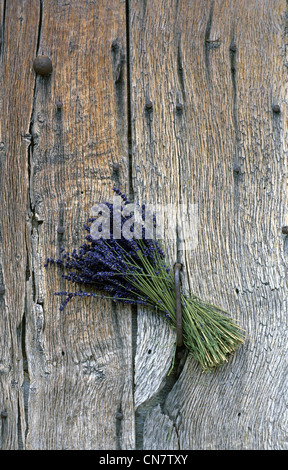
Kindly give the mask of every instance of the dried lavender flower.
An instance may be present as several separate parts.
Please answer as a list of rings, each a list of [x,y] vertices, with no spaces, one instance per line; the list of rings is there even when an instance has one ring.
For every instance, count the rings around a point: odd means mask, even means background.
[[[118,302],[148,306],[162,314],[172,328],[176,328],[176,303],[173,271],[167,263],[163,249],[157,241],[143,237],[142,239],[131,238],[127,239],[122,234],[120,239],[114,239],[111,230],[108,238],[93,238],[90,233],[94,218],[89,218],[84,227],[88,234],[85,238],[85,243],[71,252],[63,252],[60,259],[55,260],[49,257],[44,265],[53,264],[64,269],[62,277],[70,282],[80,286],[80,290],[75,292],[56,292],[55,295],[66,297],[59,307],[62,312],[70,300],[76,297],[93,297],[108,298]],[[183,342],[188,351],[196,360],[200,362],[204,370],[210,370],[226,361],[228,356],[235,351],[244,340],[243,331],[228,315],[219,308],[204,301],[189,293],[183,293],[181,298],[183,321]],[[115,187],[113,189],[117,195],[121,196],[124,206],[130,203],[127,196]],[[129,216],[121,214],[121,227],[129,220]],[[112,204],[106,203],[111,215]],[[113,227],[112,215],[109,227]],[[98,293],[85,291],[93,289]],[[142,206],[143,212],[146,207]]]

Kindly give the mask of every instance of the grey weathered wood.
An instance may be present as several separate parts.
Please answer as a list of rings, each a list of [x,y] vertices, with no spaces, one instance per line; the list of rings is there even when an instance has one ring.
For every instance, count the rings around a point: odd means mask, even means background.
[[[281,226],[287,224],[287,128],[286,117],[287,99],[285,43],[286,3],[253,1],[235,2],[226,1],[166,2],[143,2],[131,0],[131,77],[133,140],[133,183],[136,201],[185,202],[198,205],[198,246],[192,250],[177,251],[177,244],[167,241],[171,263],[180,260],[184,263],[183,283],[203,298],[220,305],[238,319],[247,331],[247,342],[224,367],[210,374],[203,374],[199,366],[189,359],[166,400],[162,398],[162,414],[173,421],[180,449],[287,449],[287,289],[287,241],[281,232]],[[157,404],[154,415],[150,409],[144,422],[143,442],[146,449],[165,446],[166,432],[156,431],[160,410]],[[150,376],[161,377],[162,352],[158,350],[154,359],[155,371],[151,370],[152,358],[141,357],[135,364],[136,372],[141,369],[143,382],[148,371]],[[144,351],[159,324],[151,314],[150,325],[139,323],[138,339]],[[153,103],[153,113],[145,112],[145,101],[148,97]],[[166,356],[173,346],[167,342],[162,346]],[[280,104],[281,113],[275,115],[271,106]],[[175,108],[180,101],[184,109]],[[162,377],[156,385],[163,387]],[[174,441],[167,447],[173,450]]]
[[[122,57],[125,53],[125,6],[123,2],[101,2],[84,4],[80,1],[64,4],[56,2],[43,2],[42,22],[38,54],[48,54],[52,59],[54,71],[50,78],[37,77],[36,84],[32,133],[34,145],[31,154],[31,202],[35,224],[32,234],[35,238],[35,250],[32,254],[35,274],[36,291],[27,311],[27,351],[30,375],[29,414],[27,448],[96,449],[134,448],[133,421],[131,315],[128,308],[112,308],[111,302],[77,301],[70,304],[63,314],[58,312],[60,299],[53,296],[54,291],[67,289],[58,271],[50,270],[43,274],[43,263],[48,256],[57,257],[62,246],[69,250],[81,244],[85,234],[82,226],[90,215],[91,207],[100,200],[110,200],[113,183],[113,163],[120,162],[120,181],[127,188],[127,166],[128,146],[122,129],[126,127],[126,111],[125,62]],[[123,421],[117,421],[116,414],[122,411]],[[59,226],[64,227],[64,234],[57,232]],[[60,110],[55,106],[59,101],[63,104]],[[117,41],[117,47],[113,47],[113,41]]]
[[[128,161],[126,95],[126,23],[124,2],[67,2],[49,1],[19,3],[14,1],[6,3],[2,60],[2,82],[1,139],[8,150],[3,156],[2,207],[2,263],[5,286],[5,307],[1,328],[1,370],[4,379],[1,407],[7,409],[8,417],[3,423],[2,448],[51,449],[134,449],[134,432],[131,313],[128,307],[112,306],[110,302],[85,301],[72,303],[63,314],[59,312],[60,299],[53,292],[65,289],[65,283],[56,270],[45,271],[43,266],[47,257],[57,257],[62,246],[70,250],[83,242],[85,233],[81,226],[89,216],[91,207],[100,200],[111,198],[111,189],[115,182],[127,190]],[[48,77],[36,76],[32,67],[34,58],[41,53],[51,56],[54,72]],[[115,174],[113,163],[119,163],[119,171]],[[123,420],[116,419],[119,412],[123,414]],[[66,230],[58,232],[60,226]]]
[[[28,190],[28,169],[29,127],[33,101],[34,75],[31,66],[36,50],[39,8],[39,1],[10,2],[0,1],[1,50],[0,81],[1,94],[0,109],[0,198],[1,207],[0,228],[0,283],[5,289],[0,296],[0,412],[5,411],[8,417],[0,420],[0,447],[6,449],[17,449],[25,438],[26,422],[25,418],[23,389],[24,371],[21,340],[23,328],[22,320],[25,308],[25,281],[27,261],[27,244],[26,229]]]
[[[287,238],[280,230],[287,222],[287,9],[285,1],[259,0],[236,2],[226,0],[196,1],[149,0],[68,2],[42,0],[0,1],[1,48],[0,135],[0,288],[0,348],[0,410],[8,413],[0,421],[1,449],[156,449],[160,450],[215,449],[287,449]],[[175,240],[168,240],[166,223],[164,243],[171,263],[183,262],[182,285],[230,312],[247,329],[247,341],[221,369],[207,374],[189,357],[176,358],[175,368],[171,371],[176,335],[162,318],[147,309],[134,310],[105,301],[74,299],[62,313],[53,292],[70,288],[55,269],[43,270],[46,257],[57,257],[62,246],[69,251],[81,244],[85,233],[81,230],[93,204],[111,198],[113,182],[138,202],[187,205],[188,219],[195,222],[195,207],[199,216],[193,249],[187,249],[187,223],[178,226]],[[37,54],[48,54],[53,61],[53,73],[45,79],[35,75],[32,62]],[[280,105],[280,114],[272,110],[274,104]],[[149,99],[153,108],[144,108]]]

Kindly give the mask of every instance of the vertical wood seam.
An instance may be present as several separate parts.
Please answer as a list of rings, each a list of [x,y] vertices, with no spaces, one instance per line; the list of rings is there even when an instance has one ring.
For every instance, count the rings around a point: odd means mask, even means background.
[[[209,48],[210,50],[209,40],[212,27],[212,21],[213,17],[215,0],[212,0],[210,6],[209,14],[205,32],[204,45],[204,52],[205,66],[208,83],[210,83],[210,72],[209,53]]]
[[[129,195],[129,200],[134,202],[134,192],[132,178],[132,163],[133,165],[132,156],[132,130],[131,107],[131,97],[130,62],[130,4],[129,0],[126,0],[125,6],[126,22],[126,57],[127,79],[127,130],[128,152],[128,173]]]
[[[34,227],[38,231],[38,227],[39,223],[36,218],[32,200],[31,188],[33,149],[35,144],[32,127],[33,127],[35,106],[37,91],[37,78],[35,74],[35,80],[32,101],[32,107],[29,125],[29,133],[30,143],[27,149],[27,168],[28,176],[27,201],[28,223],[29,237],[26,241],[26,275],[25,298],[25,308],[22,319],[21,328],[21,342],[23,365],[23,375],[24,379],[23,386],[24,414],[25,429],[22,440],[23,442],[18,444],[25,449],[26,445],[26,440],[29,430],[28,424],[29,410],[29,398],[30,380],[28,363],[29,359],[27,354],[26,343],[26,338],[27,306],[29,305],[28,296],[31,295],[33,298],[33,302],[37,302],[35,276],[31,259],[32,249],[32,242],[31,238]],[[43,1],[39,0],[39,17],[37,41],[36,52],[36,57],[39,53],[43,21]],[[30,293],[27,284],[31,282],[32,292]]]
[[[38,34],[36,50],[36,55],[40,54],[39,53],[40,46],[42,33],[43,17],[43,0],[39,0],[39,17]]]
[[[126,63],[127,97],[127,133],[128,155],[128,182],[129,200],[134,202],[134,193],[132,173],[133,166],[132,149],[133,151],[132,140],[132,113],[131,108],[132,104],[131,87],[130,49],[130,1],[126,0],[125,3],[126,35]],[[133,402],[135,403],[134,397],[135,391],[135,360],[137,345],[137,306],[131,306],[131,319],[132,323],[131,327],[132,359],[132,372]],[[136,416],[135,409],[134,407],[134,424],[135,448],[137,448]]]

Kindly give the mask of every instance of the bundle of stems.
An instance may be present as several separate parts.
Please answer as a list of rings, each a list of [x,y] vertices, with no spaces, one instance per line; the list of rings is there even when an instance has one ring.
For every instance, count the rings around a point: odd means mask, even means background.
[[[224,311],[218,307],[202,300],[198,297],[190,293],[182,293],[181,295],[183,326],[183,341],[184,345],[188,351],[202,366],[203,370],[210,370],[222,364],[227,361],[230,354],[234,353],[237,349],[244,341],[244,330]],[[176,301],[173,270],[165,265],[159,253],[155,249],[155,262],[152,264],[144,255],[144,248],[143,243],[139,242],[141,249],[139,253],[139,258],[145,269],[145,274],[141,273],[129,277],[131,283],[142,295],[142,299],[153,308],[160,312],[164,313],[171,326],[176,329]],[[155,266],[157,274],[155,276]]]
[[[84,297],[88,296],[112,299],[113,301],[148,306],[163,316],[172,328],[176,328],[176,300],[174,274],[172,268],[167,264],[163,250],[158,241],[150,239],[127,239],[122,237],[116,240],[112,237],[95,239],[90,236],[90,225],[84,225],[89,234],[85,238],[87,242],[71,253],[65,252],[59,260],[48,258],[45,267],[50,263],[55,264],[66,270],[61,276],[75,284],[80,285],[80,290],[73,292],[56,292],[55,295],[66,296],[60,307],[61,311],[73,297]],[[228,360],[228,356],[235,351],[244,341],[244,331],[229,315],[218,307],[207,302],[190,293],[181,292],[183,332],[183,343],[189,354],[201,364],[203,370],[210,370],[222,364]],[[129,202],[126,196],[117,189],[113,188],[122,198],[125,203]],[[127,217],[122,216],[122,224],[127,221]],[[89,223],[95,220],[89,218]],[[86,292],[88,286],[91,292]]]

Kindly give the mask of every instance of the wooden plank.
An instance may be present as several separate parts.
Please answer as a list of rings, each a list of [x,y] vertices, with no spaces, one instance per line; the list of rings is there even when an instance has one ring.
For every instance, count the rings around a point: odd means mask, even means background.
[[[30,277],[27,283],[26,344],[30,385],[26,447],[30,449],[129,449],[134,447],[134,434],[131,313],[128,308],[112,307],[110,302],[74,299],[63,312],[59,312],[60,298],[53,295],[55,291],[71,290],[60,276],[60,272],[53,269],[44,272],[43,265],[47,257],[57,258],[62,247],[69,252],[83,243],[85,234],[82,226],[90,215],[91,208],[95,203],[111,199],[113,183],[120,184],[125,191],[128,187],[128,160],[126,94],[126,37],[125,2],[88,1],[60,2],[55,1],[43,1],[38,54],[49,55],[53,64],[53,73],[48,77],[36,77],[36,83],[30,161],[31,237]],[[120,171],[113,170],[113,163],[119,163]],[[122,420],[116,419],[119,412],[124,416]]]
[[[281,232],[281,225],[287,225],[287,168],[286,81],[285,32],[286,2],[260,1],[231,2],[227,0],[206,2],[200,1],[158,2],[130,0],[131,58],[131,106],[133,169],[133,185],[136,201],[171,203],[183,202],[198,207],[198,245],[192,250],[177,250],[177,242],[166,241],[170,262],[182,261],[184,265],[183,284],[202,297],[229,311],[247,330],[247,341],[229,363],[211,374],[203,374],[199,366],[189,357],[177,382],[166,389],[166,394],[160,399],[159,393],[167,370],[166,359],[173,347],[173,341],[165,340],[150,353],[149,373],[159,379],[153,384],[154,396],[147,401],[149,382],[138,401],[138,413],[142,420],[144,449],[287,449],[285,423],[287,419],[285,403],[287,338],[287,274],[287,241]],[[148,351],[151,338],[164,326],[148,311],[144,329],[139,321],[138,344]],[[149,368],[145,357],[136,355],[135,374],[140,370],[143,379]],[[169,426],[163,426],[163,432],[156,427],[160,418],[172,425],[172,440],[167,439]],[[281,113],[272,112],[272,104],[279,104]],[[147,100],[152,101],[152,106],[144,108]]]
[[[19,2],[13,0],[8,2],[0,1],[1,54],[0,79],[1,98],[0,103],[0,201],[1,205],[0,238],[0,313],[0,410],[6,417],[0,420],[0,448],[9,450],[21,448],[25,435],[25,420],[23,390],[23,382],[24,378],[22,350],[22,319],[25,307],[25,283],[27,256],[26,242],[26,222],[28,187],[28,167],[29,127],[33,101],[34,75],[31,64],[36,51],[38,30],[39,2],[35,0]]]

